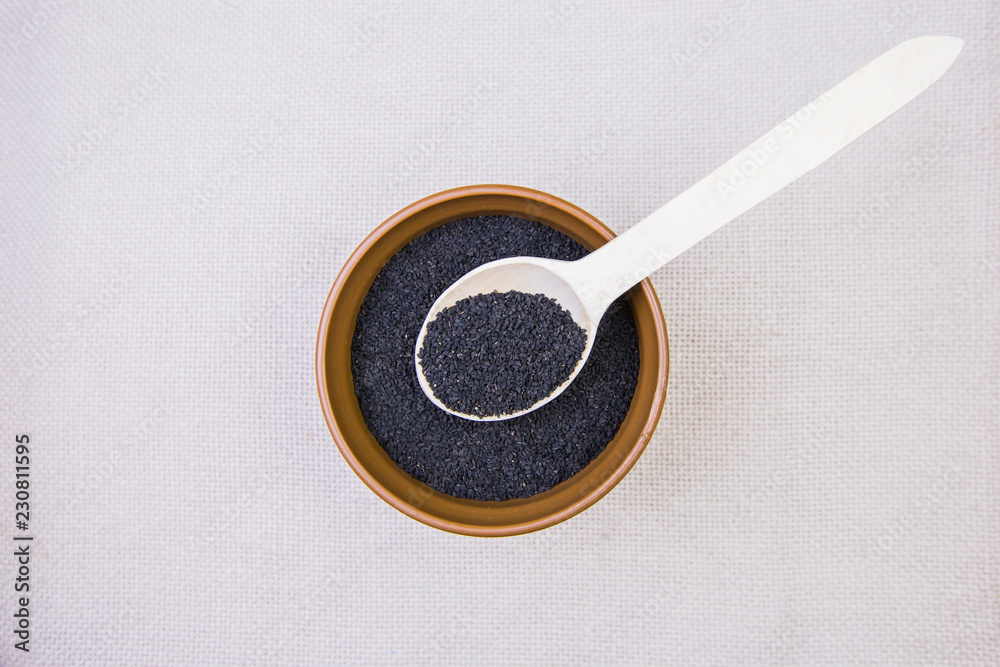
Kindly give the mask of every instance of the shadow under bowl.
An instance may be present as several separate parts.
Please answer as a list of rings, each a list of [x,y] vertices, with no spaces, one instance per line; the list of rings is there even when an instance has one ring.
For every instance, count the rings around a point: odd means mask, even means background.
[[[628,300],[638,333],[640,364],[636,389],[629,410],[613,441],[581,471],[547,491],[527,498],[502,501],[479,501],[457,498],[437,491],[407,474],[390,458],[368,430],[357,402],[351,369],[351,347],[357,317],[363,301],[380,270],[404,245],[434,228],[458,219],[486,215],[510,215],[541,223],[559,231],[592,251],[615,237],[613,232],[590,214],[563,200],[542,192],[510,185],[472,185],[444,191],[415,202],[390,217],[370,234],[351,255],[340,272],[327,299],[318,333],[316,367],[320,401],[328,427],[343,457],[361,480],[386,502],[408,516],[439,529],[473,536],[502,536],[528,533],[559,523],[583,511],[609,492],[630,470],[650,440],[664,404],[668,374],[668,339],[659,301],[648,278],[631,289]]]

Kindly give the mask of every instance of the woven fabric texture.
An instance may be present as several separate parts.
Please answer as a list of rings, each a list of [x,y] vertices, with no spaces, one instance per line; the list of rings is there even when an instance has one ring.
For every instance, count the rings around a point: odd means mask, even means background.
[[[1000,665],[1000,10],[990,1],[601,3],[588,1],[271,3],[249,0],[179,3],[13,0],[0,9],[0,493],[0,663],[6,665],[947,665]],[[421,197],[462,184],[511,183],[551,192],[586,209],[620,233],[704,176],[770,128],[879,54],[908,38],[936,34],[965,38],[964,52],[939,82],[871,133],[653,275],[671,340],[668,400],[652,443],[624,481],[597,505],[567,522],[532,535],[490,540],[441,533],[399,514],[367,489],[340,457],[323,421],[314,379],[315,336],[326,295],[347,256],[384,218]],[[14,535],[30,534],[30,654],[15,649]],[[31,439],[30,530],[15,526],[14,437]]]

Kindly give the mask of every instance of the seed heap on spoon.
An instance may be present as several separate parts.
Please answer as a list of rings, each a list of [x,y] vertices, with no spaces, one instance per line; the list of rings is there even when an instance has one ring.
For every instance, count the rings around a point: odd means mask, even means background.
[[[528,294],[512,290],[467,297],[444,309],[428,325],[423,344],[418,354],[423,371],[436,397],[449,408],[458,412],[484,417],[500,416],[527,409],[547,396],[567,379],[582,358],[586,342],[586,333],[557,301],[542,294]]]

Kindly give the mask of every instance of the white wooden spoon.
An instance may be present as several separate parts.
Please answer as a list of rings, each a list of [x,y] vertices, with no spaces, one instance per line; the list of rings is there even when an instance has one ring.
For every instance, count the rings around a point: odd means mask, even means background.
[[[576,378],[589,356],[602,317],[611,303],[628,289],[736,217],[804,175],[914,99],[940,77],[956,59],[964,43],[960,38],[927,36],[906,41],[872,61],[784,121],[692,187],[613,240],[582,259],[570,262],[530,257],[515,257],[487,263],[467,273],[443,292],[430,309],[416,340],[414,361],[421,389],[434,404],[454,415],[477,421],[496,421],[520,416],[553,400]],[[452,411],[436,397],[422,370],[419,355],[429,323],[444,309],[469,296],[512,290],[533,294],[544,294],[555,299],[588,334],[583,355],[568,378],[554,392],[523,411],[484,417]]]

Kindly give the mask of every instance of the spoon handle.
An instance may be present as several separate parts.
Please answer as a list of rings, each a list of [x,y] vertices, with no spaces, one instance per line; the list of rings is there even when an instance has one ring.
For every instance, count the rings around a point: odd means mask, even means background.
[[[953,37],[923,37],[912,39],[884,53],[784,121],[692,187],[606,245],[575,263],[565,276],[588,301],[588,309],[598,313],[629,288],[730,221],[810,171],[919,95],[948,69],[962,48],[963,40]]]

